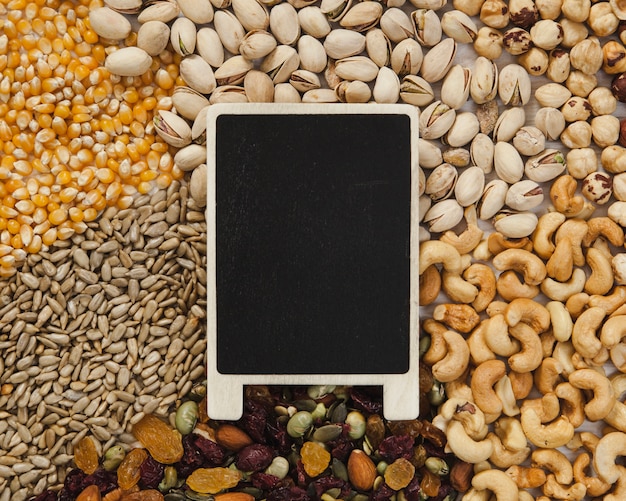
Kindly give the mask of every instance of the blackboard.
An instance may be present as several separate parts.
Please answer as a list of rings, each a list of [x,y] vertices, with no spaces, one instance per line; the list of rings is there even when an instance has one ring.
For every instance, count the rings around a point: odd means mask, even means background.
[[[409,106],[328,106],[251,105],[212,107],[207,130],[209,184],[208,217],[210,230],[209,275],[211,282],[209,302],[209,375],[214,372],[216,385],[232,380],[244,384],[258,381],[295,383],[335,380],[374,382],[384,385],[387,376],[406,377],[415,370],[416,322],[416,275],[412,275],[417,237],[414,216],[416,169],[414,114]],[[216,403],[218,415],[225,403]]]

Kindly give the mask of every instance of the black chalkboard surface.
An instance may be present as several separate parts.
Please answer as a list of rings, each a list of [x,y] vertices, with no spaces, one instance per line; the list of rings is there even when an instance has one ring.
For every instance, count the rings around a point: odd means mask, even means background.
[[[385,106],[247,105],[211,107],[207,130],[209,185],[208,203],[209,245],[209,393],[213,382],[221,388],[259,382],[286,384],[342,381],[346,384],[382,384],[387,393],[387,378],[395,379],[399,389],[412,387],[398,381],[414,376],[417,369],[417,277],[412,269],[416,259],[417,235],[415,218],[417,171],[415,109],[401,105]],[[223,402],[213,402],[212,418],[230,406]],[[229,400],[242,397],[229,391]]]

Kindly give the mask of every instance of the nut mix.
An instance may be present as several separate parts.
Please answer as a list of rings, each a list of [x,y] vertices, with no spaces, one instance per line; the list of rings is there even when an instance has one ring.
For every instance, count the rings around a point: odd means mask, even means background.
[[[626,98],[626,11],[619,1],[550,0],[395,1],[120,0],[1,0],[0,69],[0,271],[2,296],[0,326],[0,499],[75,499],[438,499],[502,497],[532,499],[526,488],[556,499],[625,499],[623,469],[614,459],[626,453],[625,361],[626,271],[624,251],[626,148],[622,108]],[[211,422],[201,404],[206,292],[204,121],[207,107],[218,102],[370,102],[403,102],[420,107],[420,232],[423,305],[446,297],[422,323],[424,391],[422,419],[408,423],[383,423],[376,393],[360,390],[248,388],[245,419],[237,424]],[[580,428],[587,422],[604,423],[611,430],[602,438]],[[457,52],[468,49],[477,57],[457,62]],[[574,464],[556,448],[570,448]],[[65,470],[72,457],[78,470]]]

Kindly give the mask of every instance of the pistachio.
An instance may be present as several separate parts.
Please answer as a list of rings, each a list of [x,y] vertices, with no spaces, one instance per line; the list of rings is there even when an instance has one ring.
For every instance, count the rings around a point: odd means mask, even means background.
[[[559,83],[565,82],[570,73],[570,62],[569,53],[561,49],[555,49],[550,52],[549,56],[548,67],[546,71],[546,76],[554,82]]]
[[[424,217],[424,222],[428,224],[430,232],[440,233],[453,228],[463,219],[463,209],[459,203],[453,199],[444,200],[433,205],[426,213]]]
[[[391,69],[387,67],[381,67],[378,71],[372,94],[376,103],[395,103],[398,101],[400,90],[400,82],[395,72]]]
[[[340,21],[340,25],[344,28],[351,29],[360,32],[365,32],[377,25],[379,20],[383,13],[383,6],[377,2],[368,0],[359,3],[350,8],[346,14]]]
[[[478,32],[477,37],[474,42],[474,49],[477,54],[492,60],[498,59],[502,53],[503,45],[503,35],[497,29],[485,26],[480,28]]]
[[[545,136],[537,127],[531,126],[524,126],[519,129],[513,138],[513,144],[518,151],[523,155],[528,156],[536,155],[542,152],[545,147]]]
[[[513,210],[522,211],[532,210],[540,205],[544,198],[543,190],[536,181],[528,180],[524,180],[513,184],[508,189],[505,200],[505,204]]]
[[[540,129],[545,136],[547,140],[552,141],[558,138],[565,128],[565,120],[562,114],[558,109],[550,107],[543,107],[536,112],[535,119],[535,126]]]
[[[209,104],[199,111],[192,125],[191,130],[191,138],[194,143],[204,145],[206,144],[206,129],[207,121],[206,119],[209,107]]]
[[[406,103],[418,106],[425,106],[431,103],[434,98],[434,93],[432,88],[428,82],[419,76],[413,75],[406,75],[402,80],[400,86],[400,98]]]
[[[418,140],[418,157],[420,166],[427,169],[434,168],[443,163],[443,156],[440,148],[433,142],[420,137]]]
[[[199,55],[194,54],[184,58],[180,64],[180,74],[187,84],[191,88],[202,94],[209,94],[216,88],[216,78],[210,65]],[[232,68],[233,65],[229,65],[227,69]],[[244,72],[240,79],[242,80],[245,74]],[[218,71],[224,67],[223,65]]]
[[[563,30],[560,24],[554,20],[544,19],[535,23],[530,30],[531,40],[535,46],[547,50],[551,50],[557,47],[561,42],[563,38]]]
[[[232,54],[239,54],[239,47],[246,33],[246,31],[237,18],[232,12],[225,10],[217,10],[214,15],[214,27],[224,47]]]
[[[269,18],[269,24],[271,32],[279,43],[287,45],[292,45],[296,43],[300,37],[301,31],[297,11],[291,4],[284,2],[272,7]]]
[[[344,29],[335,29],[328,34],[323,44],[327,54],[330,58],[337,59],[347,58],[361,53],[365,48],[365,36],[355,31]]]
[[[131,46],[118,49],[108,55],[105,60],[105,67],[110,73],[121,76],[139,76],[146,72],[150,67],[152,63],[152,57],[144,50],[140,48]]]
[[[441,27],[443,31],[448,37],[452,38],[459,43],[472,43],[476,37],[478,30],[476,25],[468,15],[459,10],[451,10],[444,13],[441,19]]]
[[[519,55],[525,53],[531,48],[532,44],[530,33],[522,28],[514,27],[504,32],[502,41],[504,49],[510,54],[515,55]]]
[[[602,66],[603,60],[603,53],[599,41],[596,37],[590,37],[577,43],[570,51],[570,62],[572,66],[586,74],[592,75],[598,72]]]
[[[206,161],[206,147],[196,144],[190,144],[182,148],[174,155],[174,162],[178,167],[180,169],[184,171],[191,171]]]
[[[336,65],[334,59],[328,59],[326,68],[324,71],[324,77],[329,88],[334,89],[337,87],[342,80],[340,76],[336,72]]]
[[[128,36],[132,29],[130,22],[120,13],[108,7],[101,7],[90,10],[89,15],[90,26],[100,37],[111,40],[122,40]]]
[[[149,5],[148,5],[141,11],[137,17],[137,21],[141,24],[150,21],[159,21],[167,23],[177,18],[180,13],[180,9],[177,3],[172,1],[158,1]]]
[[[524,124],[526,120],[524,108],[520,107],[506,109],[499,117],[495,125],[493,132],[493,136],[496,141],[510,141]]]
[[[585,121],[575,121],[567,126],[560,136],[561,141],[567,148],[579,148],[588,147],[591,143],[592,132],[591,125]]]
[[[502,180],[496,179],[488,183],[485,187],[477,206],[477,211],[478,217],[482,220],[488,220],[495,216],[502,208],[504,206],[506,195],[508,191],[508,184]]]
[[[220,67],[224,60],[224,48],[217,32],[213,28],[205,27],[198,30],[196,38],[196,50],[201,57],[214,68]]]
[[[327,89],[322,88],[318,89],[313,89],[305,92],[302,98],[302,103],[334,103],[338,101],[337,95],[333,89]]]
[[[337,75],[341,78],[348,80],[360,80],[365,82],[369,82],[375,79],[378,74],[379,67],[368,58],[364,56],[353,56],[347,58],[341,59],[335,62],[335,70]]]
[[[431,198],[422,194],[419,199],[419,208],[418,213],[419,211],[420,222],[422,222],[425,215],[428,210],[431,206],[432,202]]]
[[[117,445],[111,447],[107,449],[104,455],[102,463],[103,468],[107,471],[115,471],[123,460],[126,454],[124,449],[121,445]]]
[[[454,166],[444,163],[434,169],[433,170],[426,180],[425,190],[425,194],[429,195],[432,200],[436,202],[449,198],[453,194],[458,177],[457,169]]]
[[[612,194],[612,185],[613,183],[612,178],[609,174],[598,172],[593,172],[584,178],[581,191],[584,197],[593,202],[599,205],[605,204],[610,198]]]
[[[537,216],[532,212],[522,212],[518,213],[510,212],[501,212],[494,217],[494,225],[495,229],[507,238],[522,238],[530,235],[536,229],[538,222]]]
[[[424,57],[421,69],[421,75],[427,82],[436,82],[440,80],[446,75],[453,63],[456,54],[457,46],[453,38],[446,38],[430,49]]]
[[[309,90],[315,89],[319,89],[321,86],[319,78],[315,73],[305,70],[300,69],[293,71],[289,79],[289,83],[297,90],[304,93]]]
[[[260,70],[268,74],[274,83],[279,83],[286,82],[289,78],[292,72],[298,68],[300,61],[297,52],[293,47],[285,45],[278,45],[275,49],[266,56],[261,63]]]
[[[412,22],[411,20],[404,11],[396,7],[392,7],[387,9],[382,15],[379,21],[380,27],[387,37],[393,42],[397,43],[406,38],[413,38],[415,35]]]
[[[327,62],[327,54],[321,42],[310,35],[302,35],[298,41],[298,53],[300,57],[300,66],[302,69],[310,71],[314,73],[320,73],[325,69]]]
[[[244,87],[235,85],[224,85],[216,88],[211,94],[209,101],[211,105],[221,103],[247,103],[248,101]]]
[[[447,0],[411,0],[412,5],[419,9],[431,9],[435,11],[439,10],[447,4]]]
[[[484,173],[480,167],[474,166],[466,169],[459,175],[454,192],[457,202],[463,207],[467,207],[477,202],[482,197],[485,181],[485,177]]]
[[[366,103],[370,100],[372,93],[369,85],[364,82],[358,80],[352,81],[346,81],[341,82],[335,89],[336,94],[339,101],[347,103]]]
[[[495,29],[504,29],[509,23],[510,18],[508,4],[503,0],[486,0],[481,7],[480,12],[480,20],[488,27]]]
[[[565,104],[572,94],[566,87],[557,83],[548,83],[550,84],[545,84],[537,88],[535,92],[535,97],[541,106],[545,106],[558,108]]]
[[[186,17],[180,17],[172,24],[170,32],[170,39],[174,51],[180,55],[185,56],[192,54],[195,50],[197,29],[194,23]]]
[[[178,5],[183,15],[192,21],[197,24],[205,24],[209,23],[213,20],[214,14],[213,6],[209,0],[177,0]]]
[[[472,74],[470,69],[459,65],[453,65],[443,81],[441,89],[441,100],[453,109],[457,110],[465,104],[469,96]]]
[[[318,6],[307,6],[298,11],[298,18],[302,31],[316,38],[323,38],[330,33],[331,29],[328,19]]]
[[[344,15],[348,12],[352,4],[352,0],[322,0],[320,7],[322,13],[327,16],[329,20],[334,21],[340,21]]]
[[[274,85],[270,77],[266,73],[256,70],[251,70],[246,73],[243,83],[245,92],[249,102],[272,102],[274,98]]]
[[[426,183],[426,178],[423,170],[420,166],[418,169],[418,186],[419,184],[418,193],[420,198],[419,205],[419,211],[420,223],[423,218],[426,211],[431,205],[431,200],[429,196],[424,196]],[[425,204],[424,199],[429,203]]]
[[[177,86],[172,95],[172,102],[178,114],[188,119],[193,120],[196,118],[201,109],[209,105],[209,100],[202,94],[189,87],[183,86]]]
[[[245,34],[242,38],[238,47],[238,52],[244,57],[249,60],[253,60],[265,57],[273,51],[277,46],[277,41],[271,33],[263,30],[252,30]]]
[[[577,179],[584,179],[589,174],[597,170],[598,160],[596,152],[591,148],[577,148],[569,151],[566,156],[567,173]]]
[[[456,115],[454,122],[445,136],[445,143],[453,147],[460,147],[470,143],[479,131],[479,123],[475,114],[470,112],[464,112]]]
[[[529,102],[531,91],[531,85],[528,73],[522,66],[515,64],[510,64],[503,67],[499,73],[498,82],[498,93],[503,103],[512,106],[523,106]]]
[[[494,99],[497,93],[498,85],[498,66],[492,61],[480,55],[475,62],[470,84],[470,94],[474,102],[478,104],[482,104]]]
[[[183,435],[188,435],[194,428],[198,418],[198,404],[192,400],[188,400],[180,405],[176,410],[175,419],[176,429]]]
[[[443,136],[452,126],[456,117],[456,111],[440,101],[435,101],[425,108],[422,112],[419,119],[419,124],[420,136],[425,139],[436,139]]]
[[[274,102],[279,103],[301,103],[301,97],[297,90],[289,83],[280,83],[274,86]]]
[[[495,149],[495,145],[489,136],[483,133],[479,133],[473,138],[470,148],[470,157],[473,164],[481,168],[484,174],[489,174],[493,168],[493,162]]]
[[[158,110],[154,117],[154,124],[157,134],[167,143],[178,148],[182,148],[191,143],[191,129],[185,120],[174,113],[166,110]]]
[[[170,39],[170,29],[168,25],[160,21],[150,21],[141,25],[137,33],[137,47],[142,49],[152,56],[157,56],[165,50]]]
[[[381,29],[377,28],[372,28],[366,34],[366,51],[371,60],[375,62],[380,67],[386,66],[390,64],[392,50],[390,41]]]
[[[484,134],[492,134],[499,117],[498,105],[495,99],[476,105],[476,113],[480,126],[480,131]]]
[[[236,17],[247,31],[258,29],[259,30],[266,30],[269,25],[269,14],[266,7],[256,0],[232,0],[232,7]]]
[[[508,183],[512,184],[520,180],[524,173],[524,163],[521,157],[515,148],[510,143],[501,141],[495,144],[494,155],[494,168],[499,178]]]
[[[123,14],[137,14],[141,10],[142,4],[142,0],[106,0],[104,3],[106,7],[116,11]]]
[[[243,82],[245,76],[253,67],[253,63],[240,55],[236,55],[226,60],[215,72],[215,79],[218,85],[237,85]]]
[[[422,45],[427,47],[431,47],[437,44],[441,41],[442,33],[442,28],[440,19],[436,12],[430,9],[417,9],[411,13],[411,19],[413,23],[417,41]]]
[[[418,42],[413,39],[405,39],[398,43],[393,50],[391,56],[391,66],[394,72],[401,78],[408,74],[417,74],[421,66],[423,59],[423,55],[421,47]]]
[[[470,160],[470,154],[468,150],[464,148],[448,148],[442,153],[443,161],[451,164],[456,167],[468,167]]]

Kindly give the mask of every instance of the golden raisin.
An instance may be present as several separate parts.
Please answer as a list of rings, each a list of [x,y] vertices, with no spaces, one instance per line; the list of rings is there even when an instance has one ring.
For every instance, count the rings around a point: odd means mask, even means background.
[[[441,485],[441,478],[437,475],[427,470],[426,470],[422,479],[420,483],[420,490],[426,495],[430,497],[434,497],[438,495],[439,489]]]
[[[98,466],[99,459],[95,444],[89,435],[80,440],[74,449],[74,460],[77,467],[88,475],[94,473]]]
[[[200,468],[194,471],[186,480],[187,485],[193,490],[199,493],[207,494],[217,494],[223,490],[235,487],[242,478],[241,472],[227,468],[218,467],[216,468]]]
[[[415,474],[415,468],[411,462],[404,458],[400,458],[388,465],[385,471],[384,476],[386,484],[392,489],[397,491],[406,487],[412,480]]]
[[[164,496],[157,490],[153,489],[150,489],[122,495],[121,501],[164,501]]]
[[[133,434],[150,453],[155,460],[164,464],[172,464],[178,462],[182,458],[183,454],[182,438],[179,432],[154,415],[147,414],[139,422],[135,424],[132,430]]]
[[[147,459],[148,455],[144,449],[132,449],[125,457],[120,464],[117,470],[118,484],[122,489],[127,490],[136,485],[140,479],[140,468],[143,462]]]
[[[330,463],[331,457],[330,453],[325,448],[319,444],[314,442],[308,441],[302,446],[301,453],[301,458],[305,471],[309,476],[314,478],[324,472]]]

